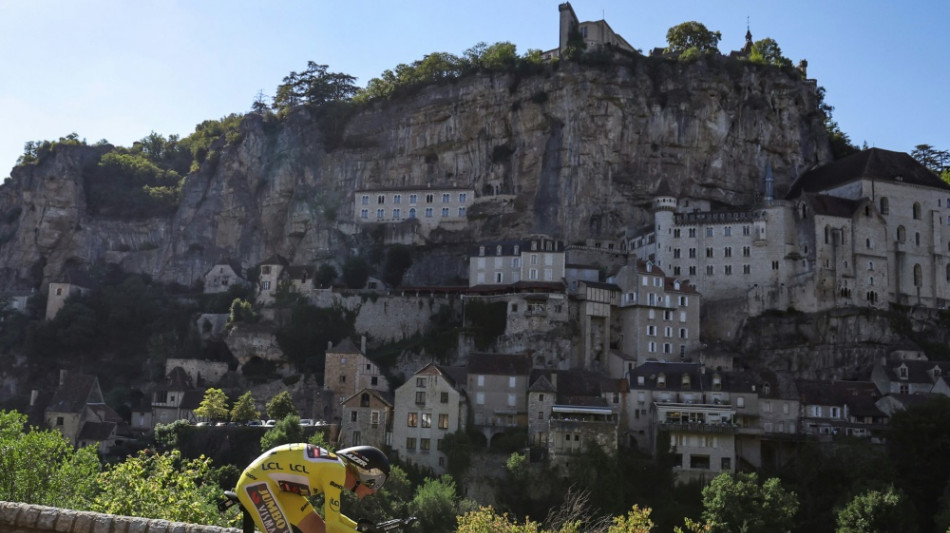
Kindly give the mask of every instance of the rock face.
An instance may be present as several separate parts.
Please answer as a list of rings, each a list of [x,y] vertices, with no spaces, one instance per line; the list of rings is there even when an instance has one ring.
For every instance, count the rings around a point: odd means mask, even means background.
[[[813,81],[803,81],[780,70],[715,57],[690,63],[640,57],[602,65],[586,65],[569,62],[545,66],[535,73],[480,74],[423,88],[397,99],[356,108],[352,114],[299,108],[277,123],[252,114],[243,119],[241,140],[218,148],[219,155],[187,178],[180,207],[174,217],[129,222],[96,218],[86,211],[81,168],[96,161],[102,148],[62,146],[41,163],[14,168],[11,180],[0,187],[0,289],[43,286],[70,264],[112,263],[169,282],[192,285],[221,257],[235,258],[246,268],[277,252],[296,264],[310,264],[341,256],[360,243],[353,233],[353,190],[433,185],[471,186],[479,197],[470,211],[467,231],[432,233],[433,245],[544,233],[573,242],[589,238],[614,238],[650,222],[646,208],[653,192],[664,179],[678,196],[700,198],[727,205],[749,205],[759,199],[764,168],[771,164],[779,193],[804,169],[831,160]],[[458,277],[453,270],[432,283]]]

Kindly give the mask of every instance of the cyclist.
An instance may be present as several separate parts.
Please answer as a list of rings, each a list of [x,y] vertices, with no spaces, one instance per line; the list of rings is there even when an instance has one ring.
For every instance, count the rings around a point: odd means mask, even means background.
[[[258,528],[265,533],[292,533],[292,525],[304,533],[334,533],[372,530],[372,524],[357,523],[341,513],[341,493],[343,489],[352,490],[360,499],[374,493],[385,483],[390,471],[389,460],[379,449],[369,446],[356,446],[332,452],[317,446],[303,443],[294,443],[276,447],[262,454],[245,469],[237,484],[236,491],[241,504],[249,512]],[[307,498],[321,492],[324,496],[324,519],[317,513]]]

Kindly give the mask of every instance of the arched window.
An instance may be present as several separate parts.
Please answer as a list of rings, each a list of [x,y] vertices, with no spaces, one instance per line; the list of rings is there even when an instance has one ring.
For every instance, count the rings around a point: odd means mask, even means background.
[[[921,207],[919,203],[915,202],[913,205],[913,218],[916,219],[920,219],[921,217]]]
[[[867,239],[866,240],[866,246],[869,250],[871,247],[871,242],[869,238]],[[948,243],[948,246],[950,246],[950,243]]]
[[[886,215],[889,214],[889,203],[887,198],[883,196],[880,200],[880,211],[882,215]]]
[[[898,242],[904,242],[906,237],[906,232],[904,227],[902,226],[898,226],[896,236]]]
[[[918,247],[920,244],[920,234],[919,232],[915,232],[915,243]]]
[[[915,264],[913,269],[914,281],[914,286],[919,288],[922,284],[922,269],[920,264]]]
[[[830,228],[826,225],[824,228],[824,240],[825,244],[829,244]]]

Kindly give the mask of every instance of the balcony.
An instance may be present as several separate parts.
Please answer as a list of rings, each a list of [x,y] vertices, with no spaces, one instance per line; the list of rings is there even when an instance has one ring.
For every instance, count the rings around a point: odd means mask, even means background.
[[[710,424],[699,422],[659,422],[659,430],[674,432],[699,433],[726,434],[736,434],[740,428],[732,424],[725,423],[715,424]]]

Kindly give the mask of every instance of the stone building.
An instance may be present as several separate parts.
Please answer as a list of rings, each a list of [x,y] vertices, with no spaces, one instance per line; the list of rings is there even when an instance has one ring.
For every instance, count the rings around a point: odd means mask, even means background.
[[[431,470],[437,475],[445,473],[447,466],[446,455],[441,451],[443,439],[448,435],[467,428],[469,406],[465,386],[467,377],[465,368],[428,364],[411,376],[395,391],[392,430],[392,448],[401,459]]]
[[[325,358],[324,377],[324,387],[333,393],[335,399],[333,418],[340,419],[342,415],[340,411],[340,404],[361,390],[366,389],[381,391],[389,391],[390,387],[387,378],[382,374],[378,365],[364,355],[366,348],[366,339],[362,336],[360,349],[347,337],[335,346],[328,345]]]
[[[622,37],[614,31],[605,20],[580,22],[569,2],[559,3],[559,45],[557,49],[545,52],[544,57],[551,59],[561,57],[568,49],[573,32],[582,39],[587,51],[603,47],[609,47],[630,52],[635,52],[634,48]]]
[[[389,439],[393,414],[393,397],[391,393],[373,389],[365,388],[342,401],[341,408],[343,415],[340,428],[338,448],[360,445],[368,445],[383,449],[390,444]]]
[[[879,307],[892,303],[940,307],[950,300],[950,187],[907,154],[872,148],[804,173],[792,185],[784,200],[773,199],[770,172],[766,172],[762,204],[748,209],[712,210],[675,196],[665,184],[658,191],[653,203],[654,226],[631,239],[628,247],[642,259],[651,259],[677,279],[688,279],[707,301],[741,299],[750,314],[791,307],[810,313],[839,306]]]
[[[415,188],[405,188],[356,190],[354,194],[354,213],[356,223],[396,223],[408,220],[417,220],[424,228],[432,228],[449,221],[467,219],[467,211],[475,197],[475,191],[469,188],[449,187]]]
[[[227,260],[216,264],[205,274],[204,279],[203,292],[207,294],[221,293],[226,292],[232,287],[237,286],[247,285],[248,281],[242,276],[242,269],[239,263],[231,260]]]
[[[199,421],[193,412],[199,406],[205,391],[196,388],[194,379],[180,366],[175,366],[168,371],[163,382],[156,387],[152,393],[151,412],[152,424],[167,424],[180,420],[186,420],[192,423]]]
[[[119,426],[122,422],[121,416],[105,403],[97,377],[91,375],[72,373],[61,369],[59,377],[58,386],[45,410],[44,416],[47,427],[60,431],[73,446],[79,447],[97,445],[100,452],[105,454],[116,442]]]
[[[536,282],[562,282],[565,276],[565,251],[563,242],[544,236],[533,236],[525,239],[487,242],[481,243],[472,251],[469,260],[469,286],[514,284],[521,281]]]
[[[800,398],[800,430],[803,434],[828,438],[839,437],[853,437],[868,438],[879,436],[883,430],[887,420],[887,415],[875,406],[881,395],[874,383],[861,381],[839,381],[829,382],[799,379],[795,382]]]
[[[669,277],[663,270],[649,262],[638,261],[623,268],[609,279],[620,288],[621,293],[618,304],[618,313],[621,324],[622,338],[619,344],[625,354],[635,355],[639,363],[651,360],[683,361],[692,357],[694,351],[699,348],[701,296],[686,280]]]
[[[528,379],[532,364],[530,355],[517,355],[476,353],[470,355],[467,367],[467,392],[471,400],[471,426],[481,431],[490,445],[492,437],[510,428],[527,427],[527,399]]]
[[[50,282],[48,289],[46,312],[46,320],[52,320],[64,306],[69,297],[85,295],[92,291],[97,285],[96,281],[92,279],[89,275],[82,271],[70,268],[66,270],[61,278],[54,282]]]

